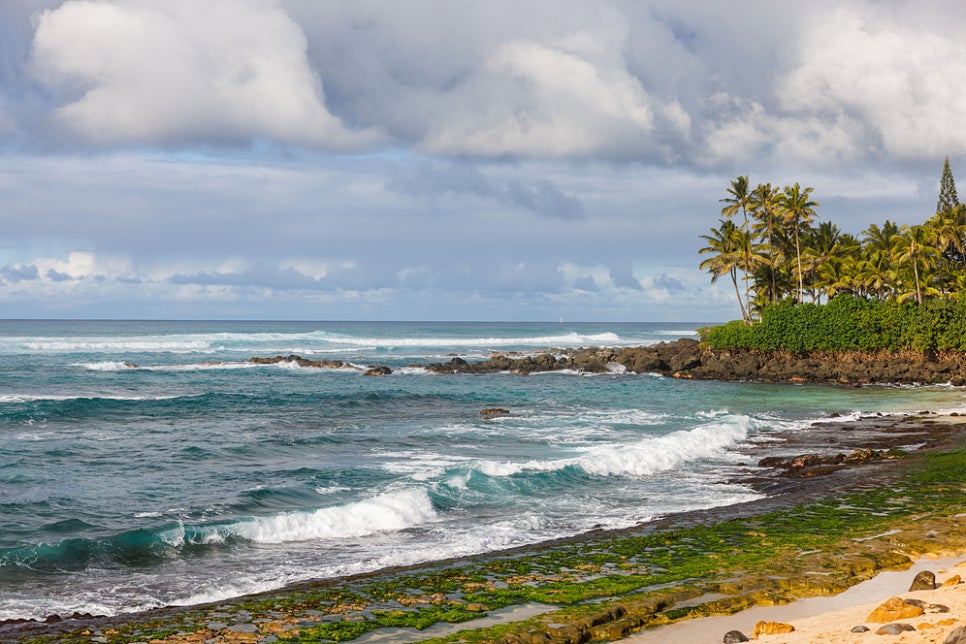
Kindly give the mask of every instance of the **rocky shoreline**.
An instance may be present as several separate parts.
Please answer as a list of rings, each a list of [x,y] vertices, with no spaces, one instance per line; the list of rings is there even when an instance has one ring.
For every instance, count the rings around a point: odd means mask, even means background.
[[[625,370],[636,373],[653,373],[676,378],[711,380],[756,380],[772,382],[813,382],[915,384],[949,383],[958,386],[966,385],[966,354],[955,352],[945,353],[908,351],[896,352],[834,352],[799,355],[781,351],[719,350],[708,348],[695,340],[682,339],[649,346],[618,348],[584,348],[573,350],[554,350],[534,355],[515,356],[500,354],[479,362],[469,362],[458,356],[447,362],[411,366],[426,368],[430,372],[468,374],[502,372],[512,372],[524,374],[568,370],[586,373],[605,373]]]
[[[532,354],[514,353],[496,353],[489,358],[472,362],[456,355],[446,362],[415,363],[407,366],[439,374],[480,374],[505,372],[523,374],[569,371],[588,374],[619,373],[648,373],[683,379],[804,383],[813,382],[852,384],[948,384],[966,387],[966,352],[922,352],[913,350],[872,352],[849,351],[796,354],[784,351],[730,350],[712,349],[691,338],[647,346],[603,348],[593,347],[554,349]],[[343,360],[310,360],[297,355],[251,356],[247,362],[259,365],[290,363],[305,368],[352,370],[367,376],[390,376],[394,371],[386,365],[358,366]],[[138,368],[134,363],[128,363],[129,368]]]

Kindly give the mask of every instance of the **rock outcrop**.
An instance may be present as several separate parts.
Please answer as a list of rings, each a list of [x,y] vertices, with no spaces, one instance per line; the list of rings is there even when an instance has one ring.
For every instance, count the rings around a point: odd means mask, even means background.
[[[427,370],[438,373],[474,373],[511,372],[524,374],[564,370],[591,373],[604,373],[624,370],[635,373],[650,373],[686,379],[745,380],[798,383],[809,382],[834,382],[846,384],[887,383],[948,383],[966,386],[966,353],[944,353],[908,351],[894,352],[869,352],[849,351],[816,353],[800,355],[781,351],[727,350],[710,349],[691,339],[681,339],[676,341],[640,347],[612,348],[595,347],[552,351],[536,355],[518,357],[502,354],[472,364],[457,356],[447,362],[424,365]]]
[[[908,603],[902,599],[896,596],[890,598],[878,607],[868,616],[866,621],[877,623],[886,623],[904,619],[909,619],[921,616],[925,612],[921,607]]]
[[[248,362],[252,364],[265,365],[284,363],[292,363],[304,368],[353,369],[353,366],[345,362],[334,360],[309,360],[297,355],[284,356],[278,355],[271,357],[250,357]]]

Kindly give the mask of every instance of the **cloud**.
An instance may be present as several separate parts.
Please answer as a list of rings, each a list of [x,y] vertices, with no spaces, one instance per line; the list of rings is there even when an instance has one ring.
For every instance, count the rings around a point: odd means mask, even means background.
[[[579,33],[555,46],[530,40],[504,43],[487,60],[475,84],[477,88],[488,88],[475,110],[467,111],[429,133],[422,145],[427,150],[439,153],[490,156],[518,155],[554,157],[597,154],[606,149],[623,148],[628,141],[639,141],[654,130],[654,115],[650,100],[639,81],[627,72],[620,59],[594,49],[597,39]]]
[[[10,283],[15,283],[23,281],[31,281],[39,278],[39,272],[36,266],[31,265],[25,266],[17,264],[0,267],[0,279]]]
[[[778,80],[775,90],[782,109],[792,115],[814,115],[835,122],[864,123],[871,129],[872,139],[859,130],[856,134],[876,145],[886,155],[903,158],[940,159],[946,154],[966,154],[966,98],[957,80],[966,76],[966,52],[962,47],[961,29],[950,29],[944,20],[955,21],[955,16],[924,11],[917,5],[901,5],[880,11],[880,4],[864,4],[838,8],[823,20],[813,22],[799,42],[799,61]]]
[[[748,165],[759,164],[764,160],[802,162],[823,168],[831,163],[848,163],[869,152],[868,130],[861,121],[840,111],[826,115],[807,115],[791,116],[769,112],[760,102],[719,92],[709,100],[714,106],[712,118],[704,124],[706,155],[696,161],[702,165],[713,166],[728,162]]]
[[[166,0],[163,4],[146,0],[70,0],[58,8],[40,13],[33,42],[33,63],[36,76],[71,98],[53,112],[58,123],[81,139],[96,145],[245,144],[262,140],[344,150],[375,141],[373,129],[351,130],[326,109],[323,86],[308,64],[306,38],[302,30],[271,0]]]
[[[15,129],[15,124],[13,119],[3,108],[4,101],[2,96],[0,96],[0,134],[9,133]]]
[[[671,293],[678,293],[687,292],[687,288],[682,281],[671,276],[666,273],[662,273],[652,280],[652,286],[663,289]]]
[[[173,284],[189,284],[210,286],[214,285],[223,286],[263,287],[278,290],[307,289],[319,289],[320,281],[291,268],[285,268],[264,262],[259,262],[253,266],[237,272],[202,272],[188,275],[178,273],[168,277],[167,281]]]
[[[368,123],[381,125],[400,143],[431,155],[495,159],[628,158],[667,158],[669,142],[688,137],[692,118],[672,87],[667,94],[654,94],[640,74],[648,66],[630,58],[639,38],[665,37],[670,31],[645,10],[630,15],[622,2],[580,0],[519,2],[505,0],[477,3],[418,0],[398,4],[361,0],[348,4],[287,0],[283,6],[303,25],[312,43],[310,53],[330,91],[331,103],[338,111],[364,115]],[[663,51],[649,67],[676,66],[678,52]]]
[[[568,220],[582,219],[584,215],[584,206],[576,196],[563,193],[552,181],[545,179],[532,181],[516,179],[494,179],[474,165],[459,162],[443,163],[421,161],[396,166],[392,178],[387,181],[387,188],[401,193],[435,200],[441,197],[470,195],[523,209],[547,217]]]

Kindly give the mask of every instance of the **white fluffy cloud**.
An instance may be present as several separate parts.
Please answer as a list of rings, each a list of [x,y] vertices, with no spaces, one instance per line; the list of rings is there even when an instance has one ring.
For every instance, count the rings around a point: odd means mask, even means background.
[[[465,111],[456,119],[431,132],[423,146],[431,151],[461,154],[547,156],[587,155],[620,146],[621,141],[639,141],[654,130],[654,116],[651,102],[639,81],[628,73],[621,60],[603,52],[593,52],[591,45],[597,40],[578,33],[569,43],[555,47],[535,42],[519,41],[503,44],[489,57],[476,82],[488,88],[488,95],[474,112]]]
[[[857,119],[867,124],[878,138],[886,155],[903,158],[942,158],[945,154],[966,154],[966,95],[960,85],[966,74],[966,52],[962,45],[962,28],[949,30],[944,18],[955,22],[955,16],[925,12],[917,5],[907,5],[891,12],[877,3],[838,8],[823,20],[814,22],[801,38],[801,60],[777,83],[776,92],[783,110],[796,115],[829,115],[833,118]]]
[[[36,75],[73,96],[54,112],[61,125],[90,142],[101,144],[242,143],[263,140],[343,149],[374,140],[373,131],[351,131],[326,109],[323,87],[307,61],[307,41],[301,28],[271,0],[165,0],[72,0],[39,15],[33,45],[33,59]]]
[[[720,93],[712,97],[714,119],[705,125],[704,138],[707,154],[700,162],[711,165],[727,162],[753,164],[766,160],[802,162],[820,167],[852,161],[861,155],[869,152],[868,129],[860,120],[840,111],[827,115],[814,114],[792,115],[770,113],[760,102]]]
[[[721,167],[782,160],[821,167],[869,158],[932,159],[966,152],[966,98],[957,83],[966,73],[966,54],[959,45],[966,11],[940,2],[900,3],[818,0],[813,3],[747,2],[737,9],[714,1],[683,4],[665,0],[638,3],[619,0],[445,1],[321,3],[310,0],[69,0],[34,17],[32,69],[49,87],[55,121],[94,146],[175,146],[246,145],[263,140],[298,147],[350,150],[371,144],[435,155],[504,159],[599,159]],[[19,123],[26,122],[20,109],[9,112]]]

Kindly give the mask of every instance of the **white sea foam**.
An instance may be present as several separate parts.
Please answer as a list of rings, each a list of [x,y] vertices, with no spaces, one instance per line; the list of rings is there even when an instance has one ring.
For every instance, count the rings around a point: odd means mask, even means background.
[[[335,485],[331,486],[318,486],[314,489],[316,493],[322,495],[326,495],[344,491],[348,491],[350,488],[342,486]]]
[[[810,424],[841,423],[847,423],[854,422],[868,414],[855,410],[834,417],[828,416],[809,421]]]
[[[0,394],[0,404],[9,404],[44,401],[56,402],[67,401],[96,400],[129,401],[144,401],[171,400],[181,398],[189,398],[194,396],[179,396],[175,395],[155,396],[97,393],[89,393],[91,394],[77,395],[37,394]]]
[[[215,349],[210,340],[204,339],[178,338],[169,339],[161,338],[140,337],[138,338],[119,338],[97,339],[92,338],[32,339],[23,341],[23,346],[31,351],[51,353],[143,353],[147,352],[174,353],[203,352]]]
[[[451,468],[460,466],[473,460],[469,457],[450,455],[445,455],[433,452],[403,451],[399,451],[386,454],[388,458],[380,467],[391,473],[405,475],[416,481],[426,481],[442,475]]]
[[[404,375],[424,375],[432,373],[423,367],[417,367],[405,367],[394,369],[394,373],[398,373]]]
[[[576,467],[591,475],[644,477],[672,469],[683,463],[718,456],[747,437],[753,425],[752,418],[745,416],[730,416],[715,422],[708,423],[691,430],[675,432],[662,436],[648,438],[633,444],[594,446],[585,449],[581,455],[572,458],[542,461],[534,460],[519,463],[482,461],[477,469],[490,476],[504,477],[528,471],[558,471],[568,467]]]
[[[74,363],[69,366],[84,368],[93,371],[117,371],[126,370],[136,366],[131,363],[116,361],[98,361],[100,362],[86,363]]]
[[[299,541],[354,538],[380,533],[396,532],[424,524],[437,518],[426,490],[411,488],[386,493],[347,505],[322,508],[311,512],[301,511],[287,512],[265,517],[250,517],[234,523],[187,529],[183,525],[162,533],[161,538],[170,545],[220,543],[231,537],[238,537],[257,543],[275,544]]]
[[[327,342],[362,346],[367,348],[382,347],[484,347],[521,346],[540,346],[567,347],[604,344],[614,346],[627,343],[617,334],[610,332],[591,334],[582,334],[572,332],[558,335],[503,337],[366,337],[329,335],[325,338]]]

